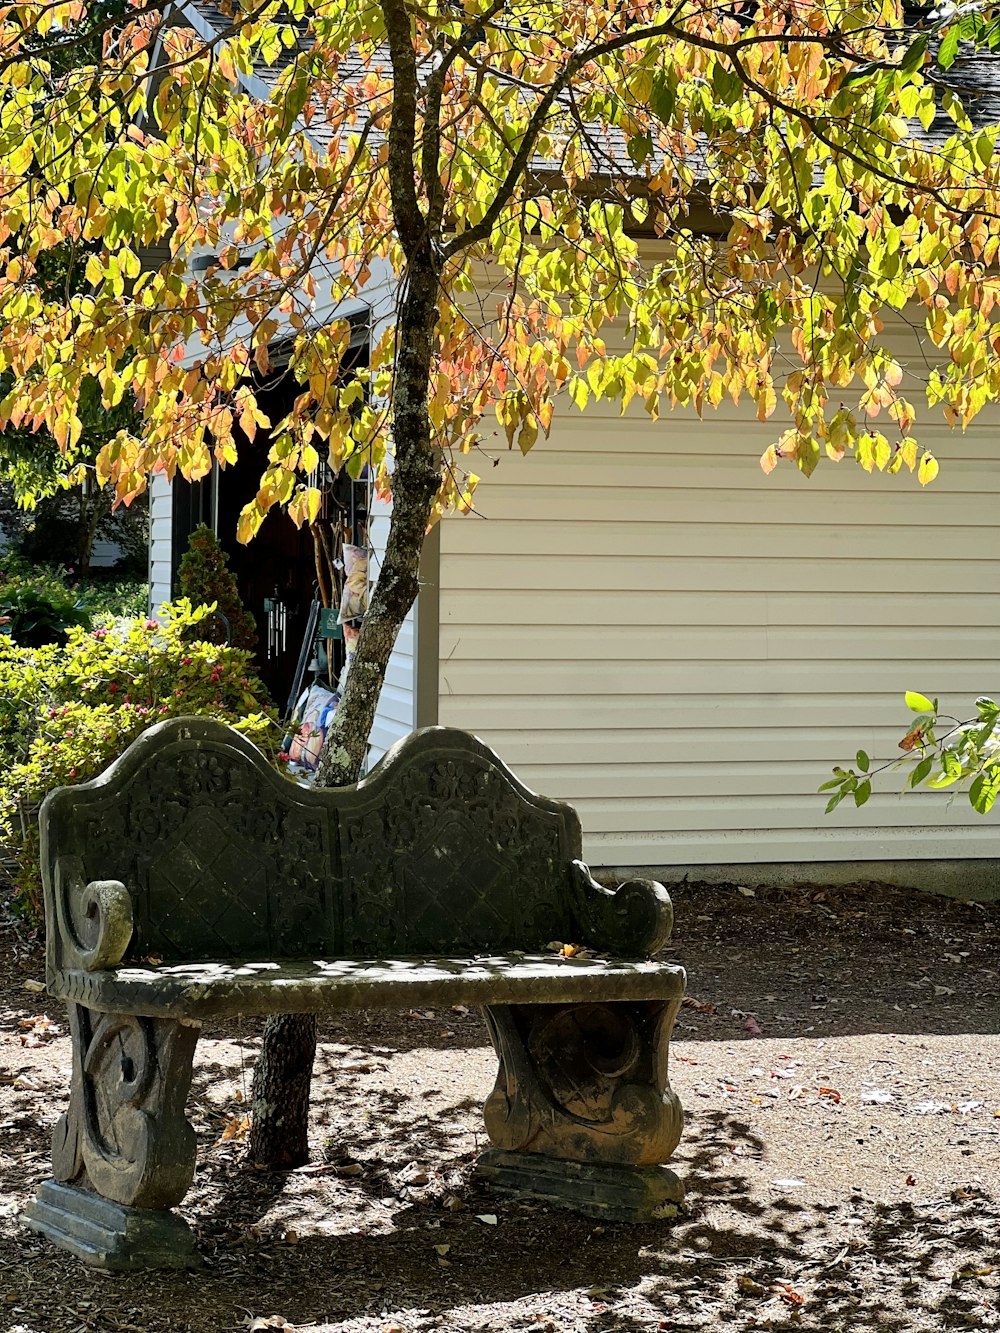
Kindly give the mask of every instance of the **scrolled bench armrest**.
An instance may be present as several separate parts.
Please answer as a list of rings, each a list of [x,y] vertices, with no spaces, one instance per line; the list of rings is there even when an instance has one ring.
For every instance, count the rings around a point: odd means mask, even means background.
[[[586,944],[622,957],[647,957],[661,949],[670,938],[673,924],[673,909],[669,894],[662,884],[652,880],[638,879],[627,881],[614,891],[596,883],[584,862],[575,860],[570,864],[574,911]]]
[[[55,901],[49,903],[50,960],[57,970],[80,969],[90,972],[115,967],[123,958],[133,933],[133,905],[128,889],[121,881],[107,880],[85,881],[82,862],[79,857],[65,856],[56,860],[52,896]]]

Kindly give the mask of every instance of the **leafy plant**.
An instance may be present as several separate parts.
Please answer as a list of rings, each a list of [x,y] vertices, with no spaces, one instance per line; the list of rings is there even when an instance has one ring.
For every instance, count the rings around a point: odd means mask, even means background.
[[[143,580],[119,579],[91,579],[79,585],[79,602],[89,613],[94,624],[105,625],[117,619],[144,616],[147,608],[149,591],[147,582]]]
[[[202,629],[213,642],[229,642],[234,646],[252,652],[257,644],[256,626],[253,616],[244,608],[238,589],[235,576],[229,568],[229,560],[214,531],[205,524],[196,527],[189,538],[189,548],[181,558],[178,577],[180,593],[195,606],[213,607],[214,617],[202,622]]]
[[[264,686],[253,674],[247,652],[190,638],[208,612],[182,599],[166,606],[164,623],[139,618],[109,629],[70,629],[66,643],[30,649],[0,637],[0,842],[15,848],[17,901],[24,914],[40,925],[42,914],[36,811],[44,796],[56,786],[83,781],[98,774],[150,724],[172,716],[202,715],[230,722],[264,748],[278,766],[281,732]]]
[[[87,610],[59,589],[54,590],[24,581],[12,584],[0,591],[0,619],[12,639],[23,647],[36,648],[49,643],[64,643],[72,626],[90,627],[91,619]]]
[[[1000,704],[985,695],[976,700],[977,716],[964,721],[940,712],[939,701],[915,691],[906,691],[905,704],[917,717],[898,744],[904,754],[873,765],[869,756],[863,749],[856,752],[856,767],[832,769],[834,776],[820,787],[820,791],[833,791],[825,811],[830,814],[845,798],[852,797],[857,807],[866,803],[872,793],[872,779],[888,769],[906,769],[905,789],[926,788],[937,790],[952,788],[965,791],[974,810],[981,814],[988,814],[1000,795]]]

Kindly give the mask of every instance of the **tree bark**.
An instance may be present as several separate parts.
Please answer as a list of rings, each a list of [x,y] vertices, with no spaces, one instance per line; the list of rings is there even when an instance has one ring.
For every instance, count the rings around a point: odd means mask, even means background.
[[[308,1159],[307,1135],[310,1092],[317,1028],[315,1015],[284,1015],[269,1018],[266,1025],[262,1050],[255,1068],[253,1086],[253,1113],[250,1135],[250,1157],[254,1163],[280,1169],[303,1165]]]

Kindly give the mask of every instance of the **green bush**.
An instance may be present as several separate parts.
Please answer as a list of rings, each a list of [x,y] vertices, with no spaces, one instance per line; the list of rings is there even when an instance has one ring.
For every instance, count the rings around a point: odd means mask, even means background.
[[[53,608],[51,620],[56,623],[52,638],[31,642],[15,633],[14,637],[27,647],[59,638],[58,622],[88,624],[100,627],[123,617],[145,616],[148,602],[148,583],[144,580],[116,577],[114,571],[93,571],[85,578],[78,578],[71,569],[51,564],[35,564],[18,554],[6,550],[0,556],[0,608],[17,600],[26,589],[50,602]],[[9,614],[1,608],[0,614]]]
[[[67,642],[29,650],[0,635],[0,843],[10,846],[17,860],[16,905],[32,922],[41,923],[42,912],[36,811],[45,795],[55,787],[81,782],[97,775],[147,727],[165,718],[192,715],[210,716],[233,724],[264,749],[278,766],[281,731],[263,684],[253,675],[248,652],[191,639],[207,613],[183,600],[169,605],[163,624],[141,618],[107,629],[70,629]]]
[[[148,608],[149,586],[145,580],[92,578],[80,582],[77,590],[80,603],[88,612],[96,625],[106,625],[120,618],[144,617]]]
[[[202,523],[190,535],[188,549],[181,558],[178,571],[178,583],[180,594],[194,605],[214,606],[215,618],[210,621],[211,629],[210,637],[217,642],[228,642],[234,646],[252,652],[257,644],[256,624],[254,618],[243,606],[235,576],[229,568],[228,558],[213,530]]]
[[[89,628],[92,620],[86,609],[57,581],[21,577],[0,586],[0,621],[10,637],[22,647],[35,648],[51,643],[65,643],[69,630],[74,626]]]

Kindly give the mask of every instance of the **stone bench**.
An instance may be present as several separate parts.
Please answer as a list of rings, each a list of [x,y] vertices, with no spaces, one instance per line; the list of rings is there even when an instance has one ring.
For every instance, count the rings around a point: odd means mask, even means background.
[[[306,790],[275,771],[255,747],[228,727],[201,718],[154,726],[97,780],[51,793],[39,816],[47,921],[47,987],[69,1005],[74,1067],[69,1106],[53,1134],[53,1175],[26,1210],[28,1224],[87,1261],[117,1268],[193,1261],[192,1233],[173,1211],[194,1178],[195,1136],[184,1114],[200,1025],[222,1017],[461,1003],[482,1006],[499,1062],[498,1079],[484,1106],[490,1148],[477,1160],[477,1174],[497,1188],[616,1220],[673,1216],[684,1199],[678,1178],[664,1167],[679,1139],[683,1114],[667,1080],[668,1039],[684,990],[683,970],[649,959],[669,938],[673,909],[662,885],[637,879],[614,892],[597,885],[581,861],[581,831],[573,808],[528,792],[484,744],[460,731],[434,727],[403,740],[356,787]],[[564,957],[548,948],[553,940],[588,947],[601,957]]]

